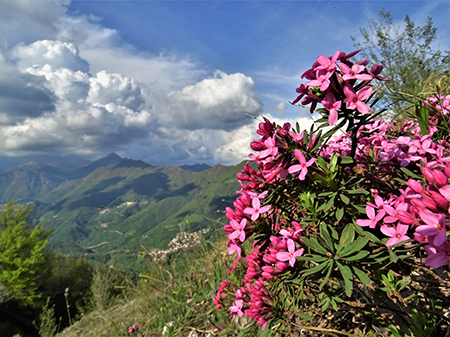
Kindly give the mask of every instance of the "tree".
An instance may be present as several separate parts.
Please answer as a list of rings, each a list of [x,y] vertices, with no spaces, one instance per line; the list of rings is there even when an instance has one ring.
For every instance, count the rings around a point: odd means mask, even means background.
[[[436,29],[433,25],[432,18],[428,17],[424,26],[418,26],[406,15],[403,25],[394,23],[391,14],[381,9],[377,18],[370,21],[368,28],[360,28],[362,42],[352,37],[355,47],[362,50],[361,54],[370,61],[384,66],[383,76],[392,81],[381,83],[374,88],[384,95],[380,102],[384,106],[391,102],[391,111],[396,115],[400,114],[408,108],[405,98],[422,94],[426,90],[430,88],[430,83],[437,83],[441,78],[449,73],[450,52],[446,50],[436,50],[432,49],[432,43],[436,41]]]
[[[36,299],[40,297],[37,288],[37,279],[41,273],[45,258],[43,251],[47,244],[47,239],[51,232],[44,230],[42,224],[39,224],[33,228],[26,221],[33,209],[33,205],[16,207],[14,202],[6,204],[6,210],[0,214],[0,304],[13,300],[20,302],[26,305],[34,305]]]

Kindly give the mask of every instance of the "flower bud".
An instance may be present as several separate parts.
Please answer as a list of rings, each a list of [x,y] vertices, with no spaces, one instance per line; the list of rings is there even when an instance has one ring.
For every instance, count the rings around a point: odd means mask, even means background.
[[[288,265],[284,262],[282,261],[278,261],[276,264],[276,269],[277,267],[280,271],[281,272],[282,272],[288,268]]]
[[[399,210],[397,210],[396,214],[401,223],[409,225],[414,223],[414,216],[409,213],[405,211]]]
[[[432,170],[426,167],[422,167],[421,169],[422,173],[426,179],[430,184],[433,184],[435,182],[434,177],[432,173]]]
[[[417,209],[419,210],[422,209],[426,208],[425,204],[421,201],[423,200],[417,199],[411,199],[410,203]]]
[[[438,170],[433,170],[432,172],[435,183],[438,187],[442,187],[448,184],[448,177],[442,172]]]
[[[419,182],[415,180],[409,179],[407,182],[407,184],[415,193],[420,194],[423,192],[423,187]]]
[[[426,206],[425,207],[433,211],[436,211],[437,213],[438,209],[437,204],[432,200],[428,199],[422,199],[422,203]]]
[[[449,203],[440,193],[433,191],[428,191],[429,194],[430,192],[431,197],[435,203],[439,206],[443,208],[448,208],[449,204]]]
[[[255,151],[259,151],[266,150],[267,148],[267,147],[261,139],[259,140],[253,140],[250,145],[251,148]]]
[[[273,134],[273,126],[271,122],[267,119],[266,119],[264,123],[260,123],[258,128],[257,133],[262,136],[267,136],[271,137]]]

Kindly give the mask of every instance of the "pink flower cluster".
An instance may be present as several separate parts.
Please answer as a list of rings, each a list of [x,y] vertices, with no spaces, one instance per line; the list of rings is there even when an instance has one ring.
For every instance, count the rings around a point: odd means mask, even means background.
[[[381,65],[374,64],[370,70],[367,68],[368,60],[364,59],[360,60],[356,65],[348,60],[360,51],[360,50],[347,54],[338,50],[331,58],[324,55],[320,55],[313,64],[301,77],[309,80],[305,84],[301,84],[296,90],[299,95],[291,104],[295,104],[301,100],[301,105],[306,105],[311,104],[310,111],[314,112],[318,103],[321,103],[324,108],[328,111],[328,123],[334,126],[339,116],[339,109],[345,114],[345,110],[351,111],[355,110],[362,114],[368,114],[371,109],[364,101],[372,95],[373,90],[369,83],[375,78],[379,80],[389,80],[379,75],[383,68]]]
[[[138,329],[134,324],[132,327],[131,325],[128,329],[128,332],[129,334],[134,332],[138,330]]]
[[[221,305],[222,300],[226,298],[227,291],[228,292],[232,290],[232,287],[229,280],[225,280],[221,282],[221,286],[219,288],[215,299],[214,302],[216,304],[216,308],[218,309],[222,309],[222,303]]]
[[[450,264],[450,243],[447,238],[447,232],[450,228],[449,224],[450,214],[450,186],[449,182],[450,172],[450,157],[446,157],[447,163],[443,169],[439,165],[434,170],[427,167],[420,168],[426,181],[408,180],[406,190],[400,190],[401,196],[392,195],[389,200],[385,202],[379,195],[375,199],[375,204],[369,203],[366,209],[369,220],[357,220],[357,224],[371,228],[380,227],[381,232],[391,238],[387,242],[387,247],[405,241],[405,244],[409,244],[412,237],[420,243],[426,243],[425,250],[428,256],[425,260],[425,264],[433,268],[438,268],[445,264]],[[406,232],[415,230],[412,236],[408,236]]]
[[[289,123],[279,126],[265,118],[256,131],[261,137],[250,144],[255,153],[250,155],[250,161],[237,176],[241,186],[239,194],[232,207],[226,207],[226,216],[230,222],[223,228],[228,238],[228,254],[237,256],[232,269],[245,258],[247,268],[242,287],[234,293],[235,302],[230,309],[232,317],[246,315],[255,319],[264,328],[273,314],[273,302],[270,287],[274,280],[296,268],[297,259],[304,253],[301,236],[305,229],[300,226],[297,201],[286,198],[285,208],[281,209],[268,193],[282,184],[294,184],[297,190],[307,190],[314,178],[313,173],[321,173],[321,168],[317,161],[319,156],[329,160],[336,154],[340,157],[351,157],[362,171],[371,170],[371,176],[365,175],[365,186],[372,189],[373,198],[366,206],[366,218],[356,219],[358,225],[372,229],[379,228],[382,233],[388,237],[387,247],[403,242],[408,245],[413,238],[422,243],[427,243],[425,249],[428,255],[425,264],[435,268],[450,262],[450,246],[446,234],[450,227],[447,223],[450,218],[450,160],[449,145],[445,139],[436,139],[437,127],[432,115],[428,134],[423,136],[418,122],[406,121],[402,124],[377,120],[358,127],[355,132],[336,136],[313,153],[316,135],[294,131]],[[366,100],[373,94],[369,83],[374,79],[387,80],[379,75],[382,69],[380,64],[367,69],[368,60],[361,60],[356,65],[348,60],[360,51],[348,54],[338,51],[331,57],[319,56],[311,68],[301,76],[309,81],[297,88],[298,97],[291,103],[311,104],[312,112],[320,102],[328,112],[328,123],[333,126],[340,117],[357,119],[371,112]],[[423,181],[409,180],[404,189],[387,192],[386,182],[395,170],[417,170],[419,167],[424,177]],[[425,103],[446,115],[450,110],[450,95],[446,97],[428,98]],[[244,255],[242,245],[256,234],[265,233],[265,244],[253,241],[251,251]],[[221,300],[232,290],[229,282],[225,280],[219,289],[215,303],[221,309]],[[395,139],[391,135],[402,135]]]

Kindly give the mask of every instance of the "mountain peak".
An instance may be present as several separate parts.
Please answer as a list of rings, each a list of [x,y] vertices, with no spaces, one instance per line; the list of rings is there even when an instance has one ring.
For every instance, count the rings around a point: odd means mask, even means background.
[[[105,157],[99,159],[99,160],[104,159],[115,160],[119,160],[119,161],[123,159],[114,152],[111,153],[110,153]]]

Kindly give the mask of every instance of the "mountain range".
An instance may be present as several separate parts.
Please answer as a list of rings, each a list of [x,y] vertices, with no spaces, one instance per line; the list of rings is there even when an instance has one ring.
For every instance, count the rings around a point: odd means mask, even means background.
[[[240,187],[235,174],[242,169],[244,163],[234,166],[226,166],[218,165],[211,167],[202,164],[182,167],[156,167],[142,161],[123,158],[114,153],[93,162],[82,161],[74,163],[44,163],[33,161],[10,169],[0,174],[0,202],[5,203],[16,199],[20,203],[35,202],[31,221],[35,224],[40,222],[53,232],[49,239],[49,248],[76,255],[83,255],[95,260],[114,263],[120,266],[132,269],[144,264],[146,254],[152,250],[166,248],[171,239],[181,232],[191,232],[206,228],[223,227],[216,222],[225,220],[224,213],[225,207],[230,206],[235,199],[237,191]]]

